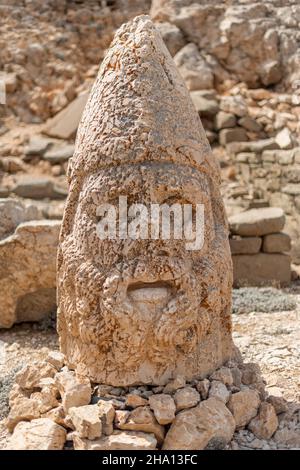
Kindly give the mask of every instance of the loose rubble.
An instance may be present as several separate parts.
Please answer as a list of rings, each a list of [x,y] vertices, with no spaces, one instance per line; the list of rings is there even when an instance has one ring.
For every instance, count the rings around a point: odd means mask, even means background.
[[[274,408],[271,397],[268,399],[262,380],[259,369],[256,365],[232,361],[214,372],[210,377],[184,384],[178,380],[176,386],[170,382],[169,390],[160,393],[160,387],[151,386],[125,387],[93,386],[88,379],[78,376],[64,365],[61,354],[51,350],[46,358],[50,361],[56,360],[56,368],[48,362],[29,364],[18,373],[10,397],[10,413],[5,423],[12,435],[8,447],[39,449],[50,448],[62,448],[66,445],[68,434],[68,448],[93,450],[108,449],[181,449],[230,448],[235,433],[243,429],[255,435],[257,439],[270,440],[277,431],[279,424],[276,412],[282,417],[284,412],[281,407]],[[41,412],[42,402],[40,396],[46,388],[55,401],[47,411]],[[136,407],[132,407],[131,396],[140,397],[140,392],[149,394],[148,401],[139,403]],[[40,429],[45,429],[45,434],[36,435]],[[125,404],[120,409],[117,402]],[[239,380],[235,379],[239,371]]]

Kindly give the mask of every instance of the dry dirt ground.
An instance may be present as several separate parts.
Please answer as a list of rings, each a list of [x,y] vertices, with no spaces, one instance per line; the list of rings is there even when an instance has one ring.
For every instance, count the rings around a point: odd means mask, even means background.
[[[286,289],[252,289],[234,290],[233,333],[235,344],[239,347],[245,361],[259,363],[270,394],[281,395],[289,402],[293,420],[290,427],[298,429],[299,425],[299,416],[295,419],[295,414],[299,415],[300,403],[300,284],[299,282]],[[58,349],[58,339],[52,322],[45,322],[41,324],[31,324],[27,323],[16,325],[9,330],[0,330],[0,418],[4,417],[8,410],[6,400],[15,372],[28,361],[45,358],[49,349]],[[281,448],[281,446],[269,444],[264,446],[257,440],[250,439],[247,431],[240,431],[235,440],[234,448]],[[7,434],[2,420],[0,424],[0,449],[6,446]],[[289,447],[298,448],[297,442]],[[285,306],[286,310],[274,311]]]

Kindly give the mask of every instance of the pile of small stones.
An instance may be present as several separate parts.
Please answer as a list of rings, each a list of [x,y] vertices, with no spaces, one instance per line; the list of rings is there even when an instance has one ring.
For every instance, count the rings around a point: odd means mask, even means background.
[[[89,379],[78,375],[64,364],[64,355],[52,350],[45,361],[37,361],[27,365],[17,373],[9,398],[10,411],[5,423],[11,435],[7,448],[17,450],[60,450],[64,449],[87,450],[120,450],[183,449],[190,450],[213,449],[236,449],[244,435],[247,442],[254,442],[254,448],[273,448],[267,444],[274,434],[275,441],[280,418],[286,414],[288,410],[285,400],[281,397],[267,396],[259,368],[256,364],[231,361],[206,378],[187,382],[179,375],[164,386],[150,386],[116,387],[91,383]]]

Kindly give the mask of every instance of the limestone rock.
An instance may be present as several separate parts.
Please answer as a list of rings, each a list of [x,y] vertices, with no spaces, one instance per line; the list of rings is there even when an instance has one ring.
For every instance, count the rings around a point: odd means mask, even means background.
[[[92,440],[97,438],[101,436],[102,432],[102,424],[99,415],[99,407],[96,405],[84,405],[86,406],[72,407],[67,411],[70,417],[77,433],[79,437],[88,439]]]
[[[230,395],[230,393],[227,389],[227,387],[221,382],[216,380],[212,380],[209,392],[209,397],[213,397],[219,399],[226,404],[229,399]]]
[[[195,90],[208,89],[213,88],[213,84],[214,76],[210,66],[209,65],[202,56],[196,45],[191,43],[183,47],[174,57],[174,61],[189,90],[191,91]]]
[[[263,139],[255,141],[241,142],[234,142],[227,145],[227,150],[232,153],[235,154],[243,152],[246,152],[261,153],[267,150],[269,150],[278,149],[279,147],[274,138],[272,136],[271,138]]]
[[[143,406],[145,407],[139,407],[130,412],[122,411],[117,411],[115,419],[115,425],[118,429],[136,431],[140,431],[154,434],[159,444],[163,443],[164,437],[164,427],[158,424],[152,412],[149,407]]]
[[[215,121],[216,127],[218,130],[228,128],[234,128],[236,125],[236,118],[234,114],[228,113],[223,111],[219,111],[216,116]]]
[[[163,390],[164,393],[173,393],[177,391],[177,390],[185,387],[186,383],[186,381],[184,377],[180,375],[179,374],[176,378],[167,383]]]
[[[131,408],[135,408],[139,406],[144,406],[148,404],[148,400],[147,400],[140,396],[135,394],[130,394],[126,396],[126,406],[130,407]]]
[[[44,378],[54,377],[56,370],[51,364],[46,361],[38,361],[36,362],[25,366],[16,374],[15,381],[21,388],[29,390],[39,386],[40,380]]]
[[[262,248],[264,252],[269,253],[279,253],[286,252],[290,251],[291,247],[291,239],[289,235],[285,233],[278,233],[276,234],[272,234],[266,235],[263,239],[263,246]]]
[[[270,395],[267,400],[273,407],[277,415],[288,411],[288,406],[287,402],[282,396],[278,396]]]
[[[273,406],[269,403],[263,402],[260,406],[258,414],[255,418],[251,420],[248,426],[249,430],[253,432],[259,439],[266,439],[264,440],[270,439],[277,429],[278,427],[278,420]]]
[[[262,238],[258,237],[241,237],[235,236],[229,240],[231,252],[233,254],[255,254],[259,252],[262,244]]]
[[[198,391],[191,387],[187,387],[177,390],[174,396],[174,400],[176,405],[176,412],[186,409],[191,408],[195,406],[199,403],[200,399],[200,395]]]
[[[14,234],[0,242],[0,304],[1,308],[0,321],[0,327],[9,329],[15,322],[32,321],[38,321],[56,309],[56,296],[55,292],[56,280],[56,255],[60,225],[59,221],[42,220],[21,223],[16,229]]]
[[[28,423],[26,422],[20,422],[16,427],[8,445],[8,449],[13,450],[61,450],[63,447],[66,440],[66,430],[49,419],[45,418],[41,418],[39,419],[35,419]]]
[[[73,155],[74,151],[74,145],[70,144],[65,144],[67,145],[63,145],[55,146],[49,150],[44,154],[43,159],[51,163],[51,164],[62,163],[66,162]]]
[[[155,417],[159,424],[164,425],[172,423],[175,417],[176,406],[174,400],[170,395],[164,394],[156,394],[149,397],[149,401],[150,407],[153,411]]]
[[[279,132],[276,136],[275,141],[281,149],[288,149],[292,148],[292,142],[289,130],[286,128],[283,129],[283,130]]]
[[[44,133],[52,137],[55,137],[63,139],[69,139],[75,136],[82,114],[88,98],[88,93],[87,92],[81,94],[64,109],[57,114],[47,122],[43,129]]]
[[[249,423],[252,418],[256,416],[260,404],[259,393],[255,390],[248,389],[232,394],[229,401],[227,405],[233,416],[235,420],[237,428],[244,427]]]
[[[52,409],[41,415],[42,418],[48,418],[50,419],[57,424],[64,427],[70,427],[66,425],[66,417],[64,409],[62,405],[60,405]]]
[[[262,127],[256,120],[248,116],[244,116],[246,117],[243,117],[238,120],[238,124],[243,127],[247,130],[251,132],[256,132],[256,133],[261,131]]]
[[[112,403],[108,402],[103,401],[105,400],[101,400],[97,403],[99,416],[100,417],[102,425],[102,432],[103,434],[108,435],[112,434],[113,430],[113,424],[115,416],[115,409]]]
[[[231,113],[239,117],[244,117],[247,113],[247,108],[246,104],[244,100],[241,96],[226,96],[228,97],[223,97],[220,103],[220,107],[222,111],[229,113]]]
[[[291,280],[291,261],[289,256],[285,254],[281,254],[257,253],[259,254],[247,255],[233,255],[232,259],[233,263],[234,280],[234,284],[238,286],[244,285],[253,286],[268,284],[276,281],[282,284],[288,284]]]
[[[20,398],[14,401],[12,405],[8,416],[6,420],[6,426],[11,433],[17,424],[21,421],[30,421],[33,419],[40,417],[40,404],[38,400],[24,397],[25,398]]]
[[[246,385],[256,384],[262,380],[261,371],[259,365],[255,363],[249,362],[251,363],[244,363],[241,365],[242,375],[241,379],[243,384]]]
[[[5,172],[13,174],[21,171],[26,172],[26,166],[23,162],[19,157],[3,157],[5,158],[0,158],[0,169],[4,171]]]
[[[234,215],[229,218],[230,229],[232,233],[242,236],[260,236],[282,231],[285,221],[284,211],[280,208],[269,208],[253,209]]]
[[[55,184],[55,182],[49,178],[45,177],[35,177],[27,175],[19,179],[17,183],[13,189],[14,194],[20,197],[26,198],[37,199],[42,199],[46,198],[55,199],[63,199],[67,197],[67,192],[65,188],[59,185]]]
[[[229,143],[234,142],[243,142],[248,140],[248,137],[246,132],[243,128],[235,127],[237,128],[227,129],[222,129],[219,134],[219,140],[221,145],[225,146]]]
[[[182,33],[179,28],[175,25],[167,22],[156,23],[156,27],[160,33],[171,55],[173,56],[181,49],[185,46],[185,41]]]
[[[235,423],[231,414],[224,404],[219,400],[215,398],[210,398],[202,402],[196,407],[192,409],[183,411],[177,415],[166,436],[162,450],[200,450],[206,448],[208,445],[220,448],[224,447],[231,439],[233,435],[235,427]]]
[[[25,157],[28,157],[41,156],[45,153],[47,149],[52,146],[53,142],[51,139],[36,135],[31,137],[28,145],[24,148]],[[26,161],[30,158],[25,158],[25,162]]]
[[[47,362],[48,362],[55,367],[58,372],[62,367],[63,367],[65,359],[63,354],[61,352],[57,351],[50,351],[48,354],[47,358]]]
[[[211,151],[198,115],[187,90],[162,39],[148,16],[141,16],[122,26],[118,31],[102,64],[83,114],[77,135],[74,156],[69,160],[68,177],[70,187],[68,200],[65,207],[58,259],[58,329],[61,347],[70,367],[87,376],[94,382],[116,386],[131,386],[136,384],[165,385],[174,377],[181,375],[187,380],[192,380],[219,367],[232,356],[230,304],[232,276],[226,217],[220,191],[220,172],[218,164]],[[97,233],[96,214],[99,207],[115,191],[115,200],[127,193],[130,185],[130,198],[148,206],[150,193],[153,204],[165,200],[164,191],[178,194],[178,202],[189,200],[205,201],[206,213],[206,235],[203,250],[194,251],[186,247],[186,240],[156,240],[149,238],[133,241],[130,249],[124,251],[124,240],[116,238],[100,240]]]
[[[62,403],[66,413],[72,407],[77,407],[90,404],[91,395],[91,386],[89,381],[85,379],[77,377],[74,372],[68,371],[64,371],[56,373],[55,377],[56,383],[62,397]]]
[[[25,205],[23,201],[11,198],[7,198],[3,199],[0,199],[0,217],[1,221],[0,232],[0,240],[13,234],[18,225],[24,222],[32,220],[39,220],[43,218],[40,210],[36,207],[32,205]]]
[[[200,117],[211,117],[215,116],[219,109],[217,101],[214,99],[209,99],[203,96],[201,92],[199,91],[192,91],[190,95],[196,110],[199,113]]]
[[[74,450],[154,450],[156,447],[156,440],[153,434],[143,433],[144,432],[122,431],[115,431],[109,436],[104,436],[99,439],[92,441],[86,439],[82,439],[75,434],[73,437]]]
[[[216,380],[221,382],[225,385],[230,386],[233,384],[233,378],[231,369],[228,367],[221,367],[221,368],[215,371],[210,377],[211,380]]]
[[[49,386],[44,386],[41,391],[32,393],[30,397],[30,398],[38,401],[40,413],[45,413],[53,408],[58,407],[59,403],[56,398],[57,398],[57,389]]]

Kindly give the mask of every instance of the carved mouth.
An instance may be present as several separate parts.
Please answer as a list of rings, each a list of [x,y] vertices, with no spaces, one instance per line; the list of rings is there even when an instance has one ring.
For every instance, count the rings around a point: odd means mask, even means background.
[[[160,304],[166,304],[170,298],[174,290],[174,286],[170,282],[158,281],[156,282],[137,282],[129,285],[127,291],[127,295],[130,300],[135,303]]]

